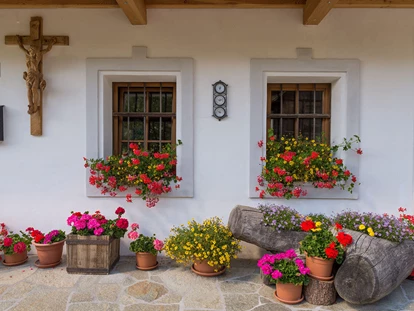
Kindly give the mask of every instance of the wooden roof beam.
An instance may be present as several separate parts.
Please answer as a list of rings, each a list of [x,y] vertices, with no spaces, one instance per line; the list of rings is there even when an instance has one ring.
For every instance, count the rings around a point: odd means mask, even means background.
[[[340,0],[307,0],[305,7],[303,11],[303,25],[318,25],[325,17],[335,5]]]
[[[147,16],[145,0],[116,0],[119,6],[123,11],[124,13],[128,18],[132,25],[146,25],[147,23]]]

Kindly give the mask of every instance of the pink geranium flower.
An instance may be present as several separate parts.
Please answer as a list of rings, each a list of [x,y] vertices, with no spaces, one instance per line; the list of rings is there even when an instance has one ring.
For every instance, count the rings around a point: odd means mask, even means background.
[[[164,244],[161,240],[156,239],[153,243],[154,247],[157,251],[161,251],[163,249],[164,245]]]
[[[139,238],[139,233],[136,231],[132,231],[128,233],[128,238],[129,238],[133,240],[137,240],[135,239]]]

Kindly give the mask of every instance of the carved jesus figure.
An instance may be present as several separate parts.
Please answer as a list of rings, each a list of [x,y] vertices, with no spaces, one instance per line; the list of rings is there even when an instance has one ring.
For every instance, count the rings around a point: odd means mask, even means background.
[[[42,61],[43,55],[50,51],[53,45],[57,42],[57,38],[52,38],[49,42],[47,48],[43,49],[40,47],[34,46],[30,46],[27,50],[24,46],[21,37],[17,35],[17,41],[20,48],[25,52],[26,56],[26,61],[27,71],[23,73],[23,77],[26,82],[28,92],[27,94],[29,103],[28,108],[28,114],[33,114],[37,112],[39,108],[40,104],[40,88],[43,92],[46,86],[46,82],[43,78],[43,75],[40,71],[40,65]]]

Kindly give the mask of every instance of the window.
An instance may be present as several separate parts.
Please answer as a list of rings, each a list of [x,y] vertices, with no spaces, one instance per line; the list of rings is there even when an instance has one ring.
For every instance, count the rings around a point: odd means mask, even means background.
[[[112,114],[113,122],[113,153],[118,154],[128,152],[130,143],[138,143],[142,149],[153,151],[160,151],[165,144],[176,144],[176,87],[175,83],[113,83],[113,110]]]
[[[321,138],[329,142],[330,140],[330,84],[268,84],[267,103],[267,129],[273,129],[276,137],[287,136],[296,138],[301,135],[310,139]]]

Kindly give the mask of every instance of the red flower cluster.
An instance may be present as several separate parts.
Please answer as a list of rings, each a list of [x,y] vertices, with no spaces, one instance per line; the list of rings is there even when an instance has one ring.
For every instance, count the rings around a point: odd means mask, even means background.
[[[42,232],[31,227],[30,227],[25,230],[31,235],[31,237],[34,239],[35,243],[40,243],[45,237],[43,233]]]
[[[309,230],[314,229],[316,228],[315,223],[311,220],[306,220],[301,223],[301,229],[306,232],[311,231]]]
[[[336,248],[336,246],[335,242],[331,242],[327,248],[326,247],[325,252],[328,258],[332,259],[336,259],[338,255],[339,252],[338,251]]]
[[[353,240],[351,235],[345,233],[341,231],[341,233],[340,231],[336,237],[338,241],[341,245],[345,247],[351,244]],[[342,226],[341,227],[342,229]]]
[[[171,182],[177,183],[183,179],[176,175],[176,167],[177,163],[175,147],[165,146],[162,153],[158,152],[151,153],[139,149],[139,145],[135,143],[129,144],[130,152],[119,156],[110,156],[105,159],[91,159],[83,158],[86,162],[85,167],[90,167],[90,172],[89,183],[97,188],[100,188],[102,194],[109,193],[112,197],[116,196],[119,192],[124,192],[131,188],[135,188],[135,194],[145,199],[148,207],[152,207],[159,201],[150,199],[172,191]],[[125,197],[127,202],[132,202],[132,196],[129,192]],[[179,189],[178,183],[174,188]]]

